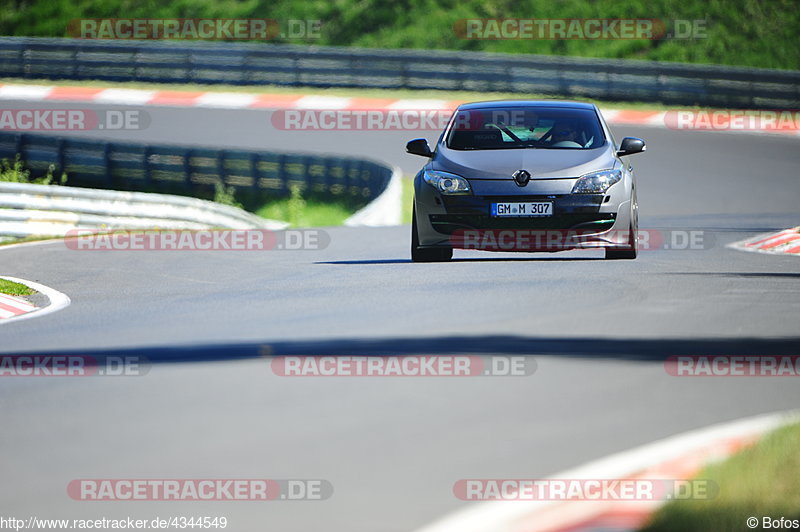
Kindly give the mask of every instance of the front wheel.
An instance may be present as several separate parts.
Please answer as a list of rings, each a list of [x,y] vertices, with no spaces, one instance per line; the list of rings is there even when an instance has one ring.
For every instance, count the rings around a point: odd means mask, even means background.
[[[624,259],[636,259],[638,252],[638,204],[635,191],[632,196],[631,205],[631,222],[630,222],[628,238],[629,247],[621,248],[605,248],[605,259],[611,260]]]
[[[452,248],[448,247],[434,248],[420,248],[416,218],[416,211],[414,206],[412,213],[411,246],[411,258],[412,262],[442,262],[451,260],[453,252]]]

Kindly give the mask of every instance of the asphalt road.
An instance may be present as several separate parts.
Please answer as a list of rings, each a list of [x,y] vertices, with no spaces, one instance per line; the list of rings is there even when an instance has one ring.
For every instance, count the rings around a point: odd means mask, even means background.
[[[705,249],[646,251],[635,261],[603,261],[595,250],[543,255],[486,254],[458,251],[449,264],[411,264],[408,258],[409,228],[327,228],[332,243],[324,250],[253,252],[77,252],[57,243],[0,250],[0,272],[38,281],[69,294],[72,306],[43,318],[0,326],[0,353],[124,353],[145,356],[153,362],[148,374],[139,377],[4,379],[0,385],[1,507],[7,515],[50,517],[225,515],[232,530],[409,531],[466,504],[452,496],[453,483],[462,478],[540,477],[682,431],[756,414],[798,407],[800,388],[792,378],[676,378],[665,373],[663,359],[674,354],[798,354],[800,302],[800,262],[795,258],[742,253],[723,245],[759,232],[798,225],[800,151],[796,139],[733,134],[676,132],[651,128],[615,128],[615,135],[639,135],[648,141],[648,153],[631,158],[638,175],[642,227],[703,232]],[[367,155],[399,165],[411,175],[424,160],[402,153],[405,140],[431,133],[288,133],[271,129],[267,112],[150,108],[152,123],[146,131],[120,133],[119,138],[158,142]],[[273,374],[263,354],[442,354],[446,353],[523,354],[535,357],[539,369],[530,377],[420,378],[286,378]],[[257,478],[324,478],[334,485],[334,496],[324,502],[73,502],[65,490],[70,480],[82,478]]]

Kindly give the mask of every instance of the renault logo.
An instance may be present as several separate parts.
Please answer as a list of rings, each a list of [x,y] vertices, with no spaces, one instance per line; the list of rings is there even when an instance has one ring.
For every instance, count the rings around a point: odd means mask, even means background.
[[[515,182],[518,186],[523,187],[527,185],[531,178],[531,174],[525,170],[517,170],[512,176]]]

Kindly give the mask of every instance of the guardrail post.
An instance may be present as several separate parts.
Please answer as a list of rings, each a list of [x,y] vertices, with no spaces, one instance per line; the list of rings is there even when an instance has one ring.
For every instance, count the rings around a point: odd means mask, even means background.
[[[219,180],[222,185],[226,185],[225,176],[226,176],[225,171],[224,158],[225,160],[225,150],[220,150],[217,152],[216,163],[218,176]]]
[[[153,149],[149,146],[145,146],[143,153],[143,171],[145,186],[149,189],[152,184],[151,166],[150,161],[150,156]]]
[[[77,80],[78,72],[78,59],[79,49],[76,45],[72,48],[71,59],[71,67],[72,77]]]
[[[250,167],[250,173],[253,179],[251,187],[254,190],[258,190],[259,186],[258,156],[256,153],[251,153],[249,157]]]
[[[286,169],[286,156],[281,154],[278,158],[278,178],[281,183],[282,187],[282,192],[288,195],[289,191]]]
[[[136,47],[134,51],[133,57],[134,59],[132,67],[131,77],[135,80],[139,80],[139,73],[140,69],[139,64],[139,59],[141,55],[140,48]]]
[[[192,166],[191,162],[194,154],[194,150],[189,149],[184,152],[183,157],[184,183],[190,188],[192,183],[191,179],[192,171]]]
[[[312,177],[310,171],[312,157],[304,157],[303,161],[304,169],[304,179],[305,189],[304,194],[308,195],[307,194],[313,189],[312,184]]]
[[[15,152],[14,156],[16,156],[16,154],[22,154],[22,148],[23,142],[25,135],[23,134],[18,134],[16,135],[15,136]]]
[[[326,194],[330,194],[332,177],[331,174],[331,160],[329,156],[324,159],[324,174],[323,179],[324,189]]]
[[[27,45],[23,44],[18,52],[18,63],[20,66],[19,72],[21,77],[25,79],[29,78],[29,67],[26,60],[28,54],[28,50]]]
[[[108,186],[113,186],[113,178],[111,170],[110,155],[110,143],[103,143],[103,157],[104,173],[106,182]]]
[[[58,167],[62,172],[66,170],[65,157],[65,148],[66,140],[62,138],[57,144],[57,156],[56,163]]]

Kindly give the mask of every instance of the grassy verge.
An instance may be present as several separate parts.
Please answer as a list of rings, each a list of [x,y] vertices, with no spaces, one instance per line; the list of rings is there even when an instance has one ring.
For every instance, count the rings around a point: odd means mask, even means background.
[[[267,204],[252,210],[256,215],[270,219],[288,222],[293,227],[312,227],[340,225],[360,207],[353,202],[355,201],[344,198],[338,201],[313,197],[304,198],[298,186],[291,189],[291,197],[272,200]]]
[[[24,285],[3,279],[0,279],[0,293],[17,296],[22,296],[31,295],[35,293],[35,291]]]
[[[281,199],[270,203],[257,210],[255,214],[265,218],[287,222],[293,227],[313,227],[341,225],[354,212],[344,205],[336,203],[327,203],[310,200],[306,200],[306,204],[303,209],[292,215],[291,199]]]
[[[794,0],[753,0],[729,1],[685,0],[549,0],[525,0],[513,2],[498,0],[464,0],[383,2],[379,0],[337,0],[333,2],[297,2],[293,0],[247,1],[193,0],[189,2],[168,2],[116,0],[97,0],[77,2],[71,0],[5,1],[0,16],[0,35],[59,37],[78,33],[69,31],[71,19],[106,18],[172,19],[177,18],[268,18],[278,21],[281,33],[273,41],[301,44],[364,47],[464,50],[587,57],[641,59],[796,69],[800,61],[800,13]],[[546,34],[532,38],[491,38],[466,38],[463,20],[487,18],[515,18],[559,21],[565,19],[659,19],[652,36],[640,35],[636,38],[583,38],[570,33],[566,38]],[[319,31],[289,31],[289,20],[318,23]],[[700,23],[696,31],[685,32],[685,24]]]
[[[61,177],[54,182],[55,165],[51,164],[48,169],[45,175],[40,177],[31,177],[30,170],[26,169],[20,154],[17,154],[13,163],[6,159],[0,160],[0,181],[6,182],[19,183],[41,184],[44,185],[57,184],[64,185],[67,181],[67,174],[62,172]]]
[[[412,220],[412,206],[414,193],[413,180],[412,175],[407,177],[403,177],[402,182],[402,224],[411,224]]]
[[[4,246],[23,243],[51,240],[61,238],[56,236],[26,236],[28,237],[16,238],[12,238],[5,240],[0,241],[0,246]]]
[[[346,201],[331,202],[313,198],[304,199],[296,193],[290,198],[276,200],[255,210],[255,214],[267,218],[289,222],[292,227],[311,227],[340,225],[357,210],[358,206]],[[413,180],[411,176],[404,176],[401,180],[402,190],[401,194],[402,216],[402,224],[411,224],[413,193]]]
[[[475,101],[528,98],[533,99],[550,99],[554,96],[534,93],[486,92],[464,91],[391,89],[329,88],[301,87],[288,87],[264,85],[180,84],[165,84],[138,82],[73,81],[38,79],[0,78],[0,84],[15,84],[80,87],[117,88],[170,91],[227,92],[261,94],[275,94],[318,95],[357,98],[403,99],[439,99],[461,101]],[[605,109],[664,110],[674,108],[660,103],[607,101],[589,98],[580,98],[581,101],[596,103]]]
[[[794,424],[780,429],[766,436],[755,446],[745,450],[720,463],[706,467],[696,478],[713,480],[719,487],[719,496],[708,500],[691,500],[673,501],[661,508],[642,531],[646,532],[730,530],[748,530],[747,519],[755,516],[758,520],[757,529],[762,529],[762,518],[766,516],[775,519],[800,519],[800,428],[800,424]]]

